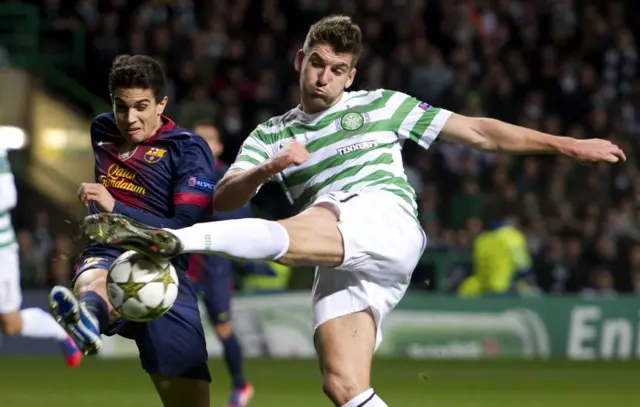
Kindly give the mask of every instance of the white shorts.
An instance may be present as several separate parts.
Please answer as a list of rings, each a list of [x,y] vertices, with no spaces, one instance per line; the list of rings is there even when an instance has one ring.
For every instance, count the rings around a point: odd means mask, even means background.
[[[22,298],[20,283],[20,277],[19,256],[17,244],[0,249],[0,314],[5,314],[20,310]]]
[[[330,193],[318,198],[313,204],[329,203],[339,216],[339,229],[343,237],[345,256],[343,264],[335,268],[317,268],[312,292],[313,300],[314,330],[326,321],[371,308],[377,325],[376,350],[382,342],[381,328],[383,320],[401,300],[407,289],[413,272],[425,249],[427,239],[417,219],[400,206],[395,196],[385,190],[357,193]]]

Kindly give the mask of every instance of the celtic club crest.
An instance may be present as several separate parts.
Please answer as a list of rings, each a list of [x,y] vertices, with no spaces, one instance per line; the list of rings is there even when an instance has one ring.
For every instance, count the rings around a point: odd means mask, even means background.
[[[365,118],[362,114],[355,112],[349,112],[342,116],[340,120],[340,127],[345,130],[350,131],[354,131],[362,127],[365,122]]]

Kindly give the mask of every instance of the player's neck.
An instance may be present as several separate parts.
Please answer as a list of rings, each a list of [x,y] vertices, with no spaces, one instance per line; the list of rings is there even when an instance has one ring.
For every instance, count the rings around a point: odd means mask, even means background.
[[[154,127],[150,133],[145,139],[145,140],[154,136],[157,134],[163,125],[162,116],[159,116],[155,126]]]

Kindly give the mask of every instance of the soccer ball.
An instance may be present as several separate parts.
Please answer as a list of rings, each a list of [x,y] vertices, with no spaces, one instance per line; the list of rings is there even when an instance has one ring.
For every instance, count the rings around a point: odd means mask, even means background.
[[[147,322],[155,319],[166,313],[172,306],[178,296],[178,278],[175,268],[168,259],[152,258],[133,251],[127,251],[115,260],[109,269],[107,281],[107,293],[109,301],[117,313],[125,319],[137,322]]]

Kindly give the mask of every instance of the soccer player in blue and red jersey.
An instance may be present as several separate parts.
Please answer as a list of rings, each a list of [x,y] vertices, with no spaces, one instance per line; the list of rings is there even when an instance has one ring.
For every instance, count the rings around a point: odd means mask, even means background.
[[[114,111],[96,116],[91,125],[91,140],[95,156],[95,183],[82,183],[78,193],[79,198],[89,209],[90,213],[118,213],[145,223],[161,227],[186,227],[202,220],[210,213],[214,186],[214,158],[208,145],[201,137],[177,125],[162,113],[167,103],[164,75],[158,62],[149,57],[123,55],[114,61],[109,78],[109,85]],[[206,363],[208,358],[204,332],[199,311],[195,289],[185,273],[189,258],[184,256],[171,259],[179,274],[179,294],[171,310],[161,318],[147,323],[136,323],[116,317],[107,299],[106,280],[109,266],[125,250],[90,243],[79,258],[72,291],[62,286],[55,286],[49,296],[51,313],[87,355],[97,353],[101,344],[101,334],[117,334],[135,340],[139,350],[142,367],[150,374],[164,407],[208,407],[210,374]]]
[[[233,294],[234,274],[234,264],[230,259],[220,256],[208,254],[191,254],[190,259],[190,265],[187,272],[202,293],[207,312],[216,334],[223,346],[224,357],[233,386],[232,393],[225,407],[245,407],[253,396],[254,390],[253,385],[245,380],[242,370],[242,350],[240,342],[234,332],[231,317],[231,299]],[[194,126],[193,131],[204,139],[211,148],[215,161],[215,171],[216,181],[222,178],[228,168],[219,158],[223,151],[223,147],[218,129],[211,122],[200,122]],[[235,211],[229,212],[216,212],[206,220],[213,221],[246,218],[251,217],[250,208],[248,204]],[[268,267],[261,264],[250,264],[255,267]]]

